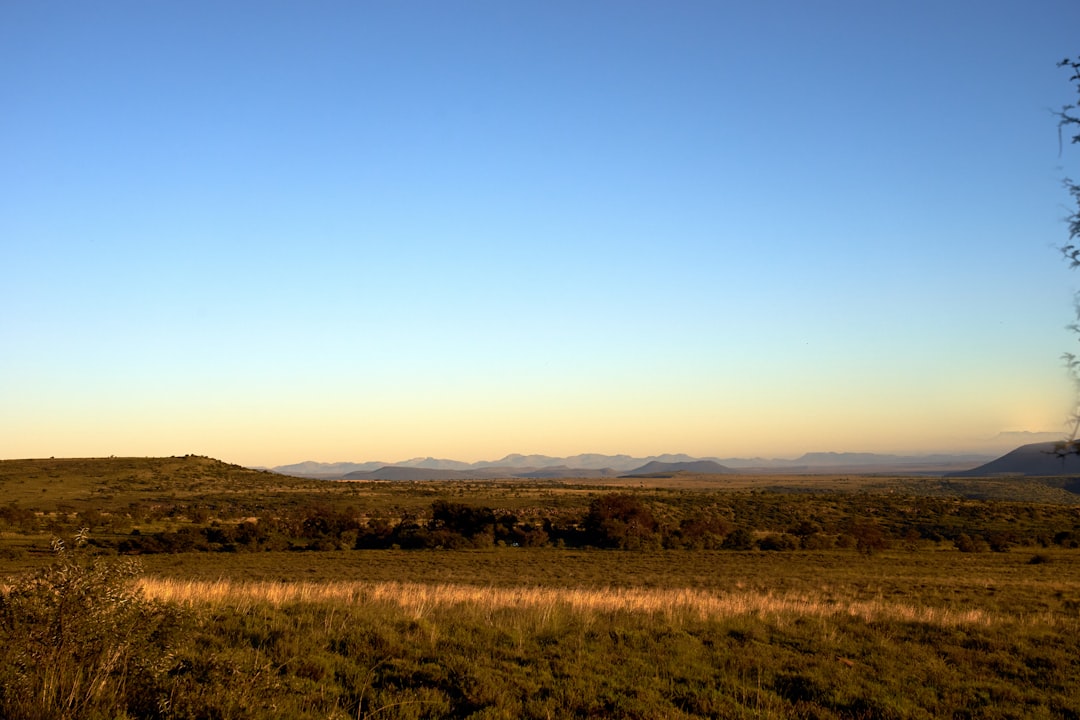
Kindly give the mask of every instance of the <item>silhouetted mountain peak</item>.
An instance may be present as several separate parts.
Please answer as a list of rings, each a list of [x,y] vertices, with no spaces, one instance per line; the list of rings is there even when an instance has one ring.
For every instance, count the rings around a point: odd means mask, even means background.
[[[1023,445],[990,462],[966,471],[948,473],[946,477],[984,477],[1008,475],[1027,476],[1045,476],[1080,475],[1080,455],[1072,454],[1063,454],[1058,451],[1059,442],[1040,442]]]

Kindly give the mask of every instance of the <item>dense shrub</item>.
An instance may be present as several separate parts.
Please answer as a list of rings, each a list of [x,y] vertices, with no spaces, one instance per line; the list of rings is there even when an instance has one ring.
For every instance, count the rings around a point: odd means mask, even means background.
[[[716,516],[697,513],[681,520],[678,528],[666,541],[669,546],[690,549],[701,549],[712,550],[721,548],[726,537],[731,533],[733,526],[727,519]]]
[[[798,538],[793,535],[785,533],[769,533],[758,541],[758,545],[761,550],[770,551],[789,551],[799,549],[800,545]]]
[[[877,524],[870,521],[856,521],[849,523],[846,533],[853,539],[855,548],[861,553],[868,555],[889,548],[891,544],[888,534]]]
[[[639,498],[627,493],[608,493],[595,498],[590,504],[585,520],[585,531],[592,542],[599,547],[609,547],[630,550],[654,547],[659,546],[659,538],[656,534],[658,523],[651,511]]]
[[[741,526],[734,529],[724,540],[722,544],[722,548],[728,550],[749,550],[754,548],[755,544],[755,540],[752,532],[746,527]]]
[[[33,510],[29,508],[21,507],[16,502],[9,502],[8,504],[0,507],[0,525],[4,526],[10,529],[26,532],[34,529],[36,524],[36,516]]]
[[[494,533],[494,527],[496,522],[495,513],[488,507],[475,507],[460,503],[456,503],[443,500],[436,500],[432,505],[431,529],[445,529],[457,534],[470,538],[481,534]]]
[[[991,549],[989,545],[983,538],[976,536],[970,536],[965,533],[961,533],[955,538],[954,543],[955,548],[961,552],[970,553],[985,552]]]
[[[9,720],[44,720],[56,718],[111,717],[121,708],[134,715],[148,717],[158,709],[159,685],[166,675],[169,645],[179,627],[179,611],[145,599],[133,581],[139,567],[131,560],[101,560],[67,548],[61,540],[53,540],[54,562],[35,573],[16,580],[9,590],[0,594],[0,716]],[[85,543],[84,533],[75,538],[77,548]]]
[[[1053,540],[1054,543],[1063,547],[1074,549],[1080,547],[1080,533],[1072,531],[1060,531],[1054,535]]]

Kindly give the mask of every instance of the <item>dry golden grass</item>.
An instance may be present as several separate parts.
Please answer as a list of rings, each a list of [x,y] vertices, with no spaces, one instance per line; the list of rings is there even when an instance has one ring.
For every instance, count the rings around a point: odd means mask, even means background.
[[[814,596],[806,593],[777,593],[750,591],[714,592],[691,589],[504,587],[482,587],[458,584],[432,584],[389,582],[273,582],[197,581],[146,577],[139,581],[147,598],[195,606],[228,606],[242,610],[266,603],[275,607],[304,603],[395,606],[413,617],[421,617],[436,608],[465,607],[485,612],[509,610],[529,610],[545,615],[559,610],[580,613],[630,613],[661,617],[670,622],[682,619],[713,619],[746,616],[782,621],[797,618],[825,618],[847,616],[869,622],[901,621],[949,627],[1032,621],[1056,624],[1052,616],[1012,616],[980,609],[955,610],[880,599],[847,601]]]

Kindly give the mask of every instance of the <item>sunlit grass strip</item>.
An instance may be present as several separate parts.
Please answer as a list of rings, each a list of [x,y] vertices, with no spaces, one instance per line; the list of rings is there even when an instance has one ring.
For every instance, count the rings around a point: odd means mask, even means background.
[[[955,610],[881,600],[851,601],[818,598],[805,594],[779,594],[744,591],[718,593],[688,589],[566,588],[525,587],[501,588],[448,584],[337,582],[297,583],[213,581],[191,581],[145,577],[139,581],[148,598],[196,606],[227,605],[242,609],[264,603],[277,607],[304,603],[373,604],[396,606],[414,617],[422,617],[434,609],[467,606],[485,612],[520,609],[547,612],[562,608],[581,613],[633,613],[678,618],[712,619],[745,616],[776,618],[849,616],[869,622],[882,621],[916,622],[942,626],[989,625],[1009,618],[979,609]],[[1038,618],[1044,623],[1052,618]]]

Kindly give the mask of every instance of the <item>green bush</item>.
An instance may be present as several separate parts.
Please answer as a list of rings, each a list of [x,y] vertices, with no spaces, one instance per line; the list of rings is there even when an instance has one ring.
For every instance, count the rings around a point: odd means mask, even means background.
[[[68,549],[60,539],[53,539],[54,562],[36,572],[16,579],[9,589],[0,594],[0,716],[9,720],[43,720],[61,718],[115,717],[118,707],[141,717],[153,716],[159,708],[159,682],[166,676],[169,642],[179,628],[180,613],[144,598],[134,581],[140,569],[134,560],[98,559],[78,550],[86,540],[85,531],[76,537],[76,550]]]

